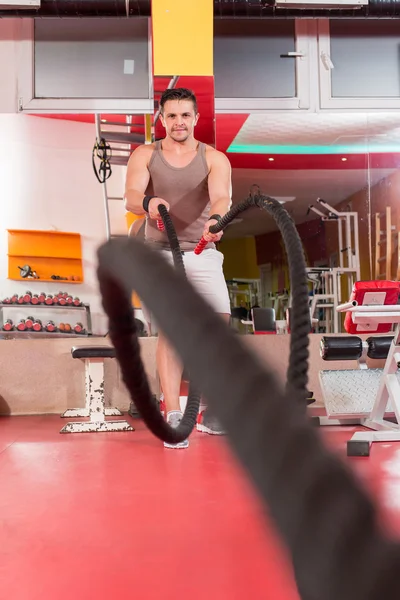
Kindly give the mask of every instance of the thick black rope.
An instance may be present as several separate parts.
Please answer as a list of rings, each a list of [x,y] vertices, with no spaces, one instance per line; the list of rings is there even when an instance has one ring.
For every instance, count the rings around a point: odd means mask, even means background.
[[[173,429],[167,423],[167,428],[163,427],[163,431],[169,431],[168,435],[173,437],[169,439],[178,439],[178,442],[185,440],[190,436],[196,424],[201,401],[201,392],[196,388],[191,380],[189,374],[189,387],[187,400],[182,419],[177,428]],[[158,207],[158,211],[161,217],[168,239],[173,258],[174,265],[177,270],[185,276],[186,275],[182,252],[180,246],[177,234],[171,218],[166,207],[161,204]],[[147,392],[143,388],[144,399],[146,402]],[[154,410],[154,403],[151,409]],[[171,440],[164,440],[171,443]]]
[[[185,275],[185,270],[182,253],[179,242],[178,237],[171,218],[167,209],[164,205],[160,204],[158,207],[158,211],[162,219],[168,239],[173,258],[174,264],[177,269]]]
[[[226,227],[237,215],[251,207],[256,206],[268,212],[274,219],[282,235],[288,260],[292,297],[291,320],[290,355],[287,373],[287,383],[288,389],[295,389],[303,391],[299,397],[302,404],[306,408],[308,374],[309,340],[308,336],[311,330],[308,290],[306,274],[306,264],[303,247],[297,230],[291,217],[281,204],[275,199],[263,195],[259,195],[248,198],[234,207],[215,225],[210,228],[211,233],[217,233]]]
[[[400,596],[400,547],[386,538],[381,531],[373,504],[346,466],[330,453],[320,438],[319,431],[310,425],[298,400],[302,390],[285,391],[259,359],[196,292],[189,282],[155,252],[136,239],[116,240],[105,243],[98,251],[99,264],[98,275],[104,308],[110,320],[110,333],[125,381],[131,391],[138,377],[133,371],[136,354],[140,352],[138,342],[134,335],[133,312],[130,300],[133,289],[137,292],[152,312],[178,354],[189,369],[193,380],[205,394],[210,406],[226,431],[229,442],[259,493],[291,555],[300,596],[304,600],[398,600]],[[153,419],[146,420],[153,432],[164,425],[160,414],[160,423],[155,426]],[[148,398],[139,409],[146,413],[149,394]]]

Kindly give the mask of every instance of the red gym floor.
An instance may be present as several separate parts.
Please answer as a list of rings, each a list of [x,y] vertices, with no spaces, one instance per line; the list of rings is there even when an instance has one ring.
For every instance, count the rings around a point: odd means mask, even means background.
[[[159,441],[151,436],[140,421],[134,421],[136,432],[126,433],[59,435],[63,420],[56,416],[38,417],[0,417],[0,600],[121,600],[136,598],[147,600],[207,599],[218,600],[298,600],[289,564],[271,525],[264,517],[261,506],[240,470],[232,459],[225,440],[194,432],[188,450],[166,450]],[[323,435],[329,446],[351,465],[379,501],[383,517],[393,533],[400,535],[400,444],[375,444],[370,458],[348,460],[345,455],[345,440],[352,435],[352,429],[324,428]]]

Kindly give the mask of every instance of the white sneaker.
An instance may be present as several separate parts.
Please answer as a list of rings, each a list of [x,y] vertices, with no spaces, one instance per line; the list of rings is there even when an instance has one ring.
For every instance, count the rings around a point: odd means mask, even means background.
[[[218,421],[210,412],[207,408],[199,412],[196,427],[197,431],[205,433],[212,435],[225,435],[225,432],[220,425]]]
[[[177,428],[182,419],[183,415],[184,414],[180,411],[175,410],[168,412],[167,417],[167,422],[172,428]],[[169,448],[176,449],[187,448],[189,445],[189,440],[187,439],[183,441],[176,444],[171,444],[164,441],[164,447]]]

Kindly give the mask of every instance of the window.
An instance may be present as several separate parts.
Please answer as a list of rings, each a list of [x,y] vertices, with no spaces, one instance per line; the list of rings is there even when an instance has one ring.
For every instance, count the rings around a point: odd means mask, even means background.
[[[115,112],[153,112],[151,63],[148,19],[105,19],[33,19],[22,22],[21,44],[22,48],[19,83],[20,109],[29,111],[48,110],[93,112],[97,110]]]
[[[341,20],[319,21],[319,44],[321,84],[321,108],[400,108],[400,30],[396,21],[384,20]]]
[[[216,110],[222,112],[236,112],[271,108],[308,108],[308,53],[307,24],[303,21],[288,20],[216,19],[214,23],[214,67]]]

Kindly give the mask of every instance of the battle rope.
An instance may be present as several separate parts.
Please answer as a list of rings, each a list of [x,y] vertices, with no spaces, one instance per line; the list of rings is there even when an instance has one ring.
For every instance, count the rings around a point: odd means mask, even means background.
[[[177,428],[173,429],[168,425],[169,434],[173,434],[173,438],[178,437],[178,442],[188,438],[196,424],[200,406],[201,398],[201,393],[195,387],[189,376],[189,387],[187,401],[184,413],[182,419]],[[160,203],[158,210],[162,220],[157,223],[158,228],[166,232],[173,258],[174,265],[178,272],[185,276],[186,275],[182,253],[177,235],[171,218],[165,206]],[[161,426],[160,431],[165,431],[165,426]],[[169,440],[162,438],[168,442]]]
[[[274,219],[282,235],[288,260],[292,295],[291,322],[290,357],[287,372],[287,384],[289,389],[297,389],[302,391],[300,398],[301,404],[305,407],[307,403],[306,400],[309,395],[307,391],[308,373],[308,345],[309,341],[308,337],[311,327],[306,266],[303,247],[295,225],[289,214],[278,201],[270,197],[262,195],[256,195],[248,198],[231,209],[218,223],[210,228],[210,233],[217,233],[226,227],[243,211],[255,206],[267,211]],[[200,253],[207,242],[202,238],[195,252]]]
[[[284,392],[274,376],[261,364],[260,360],[195,291],[188,281],[159,255],[141,242],[134,239],[115,239],[107,242],[98,251],[98,277],[104,307],[110,321],[110,333],[125,382],[131,392],[140,384],[148,396],[138,407],[154,433],[157,428],[148,408],[152,399],[145,376],[139,377],[134,368],[142,363],[138,358],[140,351],[136,336],[131,298],[132,289],[137,292],[151,311],[183,361],[188,367],[195,383],[205,393],[208,403],[226,431],[231,446],[256,487],[290,552],[300,596],[304,600],[398,600],[400,596],[400,547],[385,538],[381,532],[373,504],[344,464],[330,453],[320,438],[318,431],[310,425],[298,400],[302,392],[298,389]]]
[[[293,302],[291,325],[292,332],[287,384],[288,388],[301,391],[300,400],[303,406],[307,406],[308,335],[310,328],[310,318],[308,304],[308,294],[304,254],[300,238],[293,222],[286,210],[275,199],[260,195],[249,198],[232,208],[221,220],[219,224],[209,229],[214,233],[221,231],[240,213],[255,206],[268,211],[273,217],[281,231],[288,256]],[[148,403],[149,388],[147,382],[139,382],[139,374],[144,373],[143,366],[139,365],[140,357],[136,352],[134,356],[135,366],[127,374],[126,384],[137,407],[145,406],[143,417],[147,424],[158,437],[169,443],[177,443],[186,439],[192,431],[196,423],[202,394],[195,387],[189,376],[190,385],[186,407],[181,421],[178,427],[174,429],[160,419],[160,413],[153,400]],[[184,264],[178,238],[170,216],[165,206],[160,204],[158,210],[162,220],[157,222],[158,229],[166,231],[172,253],[175,266],[181,274],[185,274]],[[208,243],[203,239],[198,246],[202,250]],[[146,420],[150,418],[151,424]],[[141,398],[136,398],[139,393]]]

